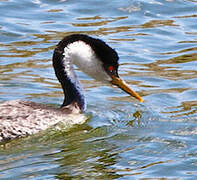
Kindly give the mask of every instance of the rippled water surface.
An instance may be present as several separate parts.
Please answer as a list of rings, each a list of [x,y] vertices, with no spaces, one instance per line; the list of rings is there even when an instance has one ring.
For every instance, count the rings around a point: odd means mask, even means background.
[[[25,99],[47,104],[60,105],[63,99],[62,90],[54,74],[51,63],[51,59],[54,47],[64,36],[74,33],[83,33],[103,39],[119,53],[120,59],[120,67],[119,74],[145,99],[145,103],[139,103],[120,90],[97,82],[87,76],[77,69],[77,73],[84,87],[88,104],[87,115],[89,119],[85,124],[64,130],[56,131],[49,130],[30,137],[14,140],[0,146],[0,179],[196,179],[197,175],[197,32],[197,0],[133,0],[95,1],[85,0],[81,1],[67,0],[33,0],[29,1],[21,0],[0,0],[0,101],[15,99]]]

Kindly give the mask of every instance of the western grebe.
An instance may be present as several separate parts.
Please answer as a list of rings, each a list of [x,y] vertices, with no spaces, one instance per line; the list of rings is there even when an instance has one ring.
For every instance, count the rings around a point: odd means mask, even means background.
[[[82,114],[86,107],[85,99],[82,90],[81,86],[74,72],[73,63],[85,73],[99,81],[106,82],[117,86],[132,96],[136,98],[141,102],[144,100],[128,86],[118,75],[118,54],[102,40],[90,37],[90,36],[82,34],[74,34],[65,37],[64,39],[60,41],[54,51],[53,58],[53,65],[57,78],[61,84],[64,94],[64,100],[61,108],[54,108],[42,104],[20,100],[13,100],[4,102],[0,104],[0,141],[9,140],[18,137],[22,137],[33,134],[46,129],[56,124],[61,121],[63,121],[69,125],[85,122],[86,118]]]

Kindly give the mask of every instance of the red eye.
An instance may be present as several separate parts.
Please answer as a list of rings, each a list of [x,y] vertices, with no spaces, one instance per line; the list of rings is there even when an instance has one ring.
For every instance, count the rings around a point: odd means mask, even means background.
[[[113,71],[114,70],[114,66],[109,66],[108,69],[109,71]]]

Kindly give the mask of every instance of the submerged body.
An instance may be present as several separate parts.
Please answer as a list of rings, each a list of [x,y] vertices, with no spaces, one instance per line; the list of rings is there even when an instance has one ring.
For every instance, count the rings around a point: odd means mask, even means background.
[[[3,141],[34,134],[39,132],[45,130],[50,127],[56,125],[60,122],[64,123],[65,127],[69,127],[75,124],[81,124],[85,122],[87,118],[86,116],[81,113],[77,112],[72,112],[72,113],[66,109],[58,108],[51,107],[46,105],[32,102],[28,101],[18,100],[10,100],[12,101],[7,101],[0,104],[0,110],[1,108],[0,117],[0,141]]]
[[[58,44],[54,51],[52,60],[55,73],[62,87],[64,94],[64,100],[61,108],[55,108],[40,104],[27,101],[18,100],[8,101],[0,104],[0,141],[12,139],[18,137],[22,137],[37,133],[42,130],[44,130],[60,122],[62,122],[69,127],[74,124],[85,123],[86,117],[82,114],[85,110],[86,106],[85,98],[82,92],[82,89],[74,71],[73,64],[74,64],[84,72],[95,79],[106,83],[112,84],[117,86],[132,96],[136,98],[141,102],[143,102],[143,100],[138,94],[131,90],[129,86],[119,77],[118,72],[118,54],[104,42],[98,39],[92,38],[86,35],[79,34],[75,34],[66,37],[61,41]]]

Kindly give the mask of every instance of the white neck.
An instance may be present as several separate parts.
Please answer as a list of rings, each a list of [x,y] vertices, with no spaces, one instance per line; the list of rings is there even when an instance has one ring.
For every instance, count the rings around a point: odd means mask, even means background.
[[[106,82],[110,81],[110,78],[107,73],[103,69],[101,61],[97,58],[95,53],[89,45],[82,41],[77,41],[68,45],[68,46],[64,48],[64,61],[65,69],[68,68],[70,69],[68,70],[72,70],[72,63],[74,64],[84,72],[93,78],[100,81]],[[69,71],[72,72],[69,74],[67,74],[71,76],[71,78],[76,79],[76,77],[73,71]]]

